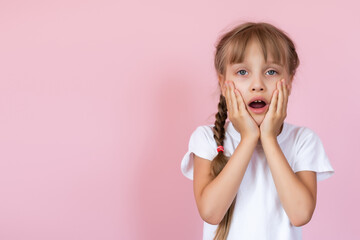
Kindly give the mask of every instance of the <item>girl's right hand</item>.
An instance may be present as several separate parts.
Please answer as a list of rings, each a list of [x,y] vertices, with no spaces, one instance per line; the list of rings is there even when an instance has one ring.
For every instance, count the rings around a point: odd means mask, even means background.
[[[246,108],[246,105],[239,90],[235,88],[233,81],[225,81],[225,96],[228,112],[228,116],[234,127],[240,134],[242,139],[249,138],[254,140],[258,140],[260,136],[260,129],[255,121]]]

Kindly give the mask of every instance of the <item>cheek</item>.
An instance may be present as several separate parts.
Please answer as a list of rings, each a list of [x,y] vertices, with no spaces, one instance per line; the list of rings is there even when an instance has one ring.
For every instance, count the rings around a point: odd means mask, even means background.
[[[235,88],[240,91],[240,92],[244,97],[243,93],[244,95],[246,91],[246,87],[242,86],[243,85],[237,84],[235,82]]]
[[[276,85],[277,81],[275,81],[270,84],[269,85],[268,89],[269,89],[271,93],[275,91],[277,88],[277,83]]]
[[[236,88],[240,93],[245,102],[247,101],[247,93],[246,89],[243,89],[236,86]]]

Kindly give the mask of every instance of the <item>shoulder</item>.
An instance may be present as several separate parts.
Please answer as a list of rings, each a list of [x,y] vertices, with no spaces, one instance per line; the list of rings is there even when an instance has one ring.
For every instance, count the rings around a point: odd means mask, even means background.
[[[309,127],[305,126],[297,126],[293,124],[289,124],[290,126],[289,128],[293,138],[294,149],[297,155],[303,154],[309,152],[315,152],[321,149],[323,149],[323,144],[319,136],[316,131]]]
[[[295,173],[302,171],[313,171],[317,173],[317,181],[323,180],[329,177],[334,174],[334,170],[331,164],[326,152],[323,144],[319,136],[316,131],[310,128],[305,126],[296,127],[296,133],[295,152],[294,157],[295,157],[293,169]]]
[[[289,123],[287,123],[288,134],[292,136],[292,137],[295,141],[295,144],[298,143],[311,139],[319,138],[317,133],[312,129],[309,127],[305,126],[301,126]]]
[[[196,128],[194,131],[194,133],[201,134],[199,133],[212,136],[213,134],[213,129],[214,125],[210,125],[211,124],[207,125],[201,125],[197,127]]]
[[[216,140],[214,140],[213,126],[215,125],[203,125],[196,127],[196,129],[192,132],[190,141],[200,142],[202,142],[206,141],[210,143]]]
[[[217,149],[216,151],[217,146],[212,132],[212,125],[202,125],[195,128],[192,133],[189,141],[188,150],[184,156],[181,162],[181,169],[183,174],[188,178],[192,180],[193,178],[194,158],[194,154],[202,158],[212,161],[217,154]]]

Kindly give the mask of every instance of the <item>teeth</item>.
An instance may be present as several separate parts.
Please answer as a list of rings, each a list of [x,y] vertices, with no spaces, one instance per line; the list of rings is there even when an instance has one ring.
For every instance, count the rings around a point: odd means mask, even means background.
[[[263,102],[260,100],[255,100],[257,101],[253,101],[256,102]]]

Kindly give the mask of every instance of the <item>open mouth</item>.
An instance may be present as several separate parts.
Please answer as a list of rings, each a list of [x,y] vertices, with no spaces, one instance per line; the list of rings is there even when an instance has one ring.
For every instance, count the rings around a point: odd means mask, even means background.
[[[268,103],[267,105],[265,98],[259,97],[256,98],[251,100],[254,100],[252,101],[248,104],[249,108],[253,113],[257,114],[261,114],[265,113],[268,107]]]
[[[251,102],[249,105],[250,107],[255,108],[262,108],[266,106],[266,103],[264,101],[260,100],[258,100]]]

